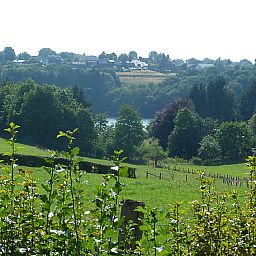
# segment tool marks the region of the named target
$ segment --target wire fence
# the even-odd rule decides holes
[[[245,177],[234,176],[226,174],[227,175],[216,173],[205,173],[204,171],[204,176],[207,177],[212,178],[216,180],[220,180],[223,184],[225,184],[238,187],[249,187],[249,178]],[[180,169],[175,166],[173,167],[168,167],[168,171],[172,171],[169,173],[168,174],[169,177],[164,176],[164,172],[160,172],[159,174],[149,172],[148,170],[146,173],[146,178],[150,178],[148,177],[151,176],[157,178],[161,180],[172,180],[176,179],[174,173],[170,173],[175,172],[181,173],[185,174],[185,182],[188,182],[189,176],[190,174],[194,175],[198,174],[198,171],[191,168],[184,168]]]

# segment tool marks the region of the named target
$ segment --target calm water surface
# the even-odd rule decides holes
[[[143,117],[142,122],[143,126],[146,128],[150,122],[151,121],[153,120],[151,119],[144,119]],[[109,125],[117,123],[116,122],[116,118],[112,117],[111,118],[107,118],[108,123]]]

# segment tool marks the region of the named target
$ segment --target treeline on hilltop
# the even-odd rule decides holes
[[[115,69],[111,63],[107,66],[96,66],[87,62],[86,65],[74,66],[74,63],[80,63],[83,58],[90,57],[94,57],[64,52],[58,54],[54,51],[48,48],[44,48],[40,50],[38,56],[31,56],[26,52],[16,55],[12,48],[6,47],[0,54],[0,83],[7,81],[18,83],[26,81],[26,79],[31,78],[39,84],[54,84],[60,87],[71,87],[76,86],[83,90],[87,101],[89,102],[94,113],[98,113],[107,112],[109,116],[116,116],[121,105],[126,104],[132,106],[138,110],[144,118],[153,118],[155,114],[167,104],[178,97],[188,96],[192,87],[194,90],[194,98],[196,110],[199,114],[204,115],[210,114],[214,117],[215,113],[202,113],[202,111],[207,111],[204,106],[206,102],[201,102],[195,98],[205,98],[205,93],[219,94],[218,89],[207,85],[218,76],[224,77],[225,85],[224,83],[225,94],[229,94],[229,101],[233,109],[239,109],[241,104],[246,105],[241,98],[248,88],[255,77],[255,66],[250,62],[245,60],[235,63],[228,60],[211,60],[206,58],[202,61],[193,58],[186,61],[180,60],[172,60],[168,55],[152,51],[147,58],[142,58],[134,51],[118,56],[114,53],[108,54],[104,52],[98,56],[94,56],[97,61],[111,61],[118,62],[121,67],[126,67],[125,64],[131,60],[136,60],[143,61],[148,64],[147,69],[173,74],[166,77],[165,81],[159,83],[139,84],[131,84],[125,85],[121,83]],[[211,93],[208,88],[206,93],[202,90],[207,87],[212,89]],[[14,63],[15,59],[26,62]],[[240,119],[239,111],[234,118]],[[209,97],[207,107],[212,104]]]
[[[0,67],[0,83],[4,83],[5,81],[18,82],[31,78],[39,84],[54,84],[60,87],[69,87],[76,86],[83,90],[87,101],[91,104],[94,113],[106,112],[111,116],[116,116],[119,108],[123,104],[131,105],[139,111],[143,117],[147,117],[152,118],[155,114],[158,111],[171,101],[178,97],[188,96],[192,87],[194,91],[193,97],[198,112],[206,111],[205,106],[206,102],[203,102],[206,92],[204,88],[208,88],[208,96],[220,93],[221,95],[222,91],[207,85],[218,76],[222,76],[224,81],[223,84],[226,96],[219,95],[225,98],[229,94],[229,104],[232,108],[237,109],[242,103],[241,98],[246,92],[255,77],[255,67],[249,67],[211,68],[199,71],[185,70],[177,72],[176,75],[168,77],[165,81],[158,84],[148,83],[150,84],[121,85],[119,79],[114,71],[105,71],[90,69],[74,69],[68,65],[60,65],[52,64],[44,67],[38,66],[4,66]],[[212,104],[209,97],[207,104]],[[209,113],[214,116],[214,113]]]

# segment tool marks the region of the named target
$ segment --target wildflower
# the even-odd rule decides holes
[[[119,167],[120,166],[114,166],[110,168],[112,169],[111,170],[117,171],[118,173]]]

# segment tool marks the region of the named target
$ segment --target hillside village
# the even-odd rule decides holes
[[[5,64],[14,65],[33,65],[46,66],[50,64],[63,64],[70,65],[75,69],[83,68],[84,69],[94,69],[109,70],[125,72],[133,70],[150,70],[162,72],[172,72],[178,70],[194,69],[199,70],[210,68],[216,66],[221,66],[222,68],[231,67],[235,65],[248,66],[253,66],[253,63],[245,59],[238,62],[233,62],[229,59],[220,59],[214,60],[207,58],[200,60],[193,58],[187,60],[177,59],[171,59],[168,54],[153,52],[155,51],[150,52],[148,57],[139,57],[135,51],[128,52],[130,54],[120,54],[118,57],[115,53],[107,54],[103,51],[99,56],[82,54],[78,54],[66,52],[57,53],[49,48],[42,48],[37,56],[32,56],[25,52],[16,55],[14,49],[10,47],[6,47],[0,54],[0,66]]]

